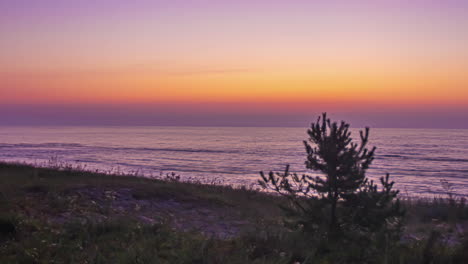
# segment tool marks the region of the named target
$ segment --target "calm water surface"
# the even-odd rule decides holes
[[[306,128],[230,128],[206,127],[0,127],[0,160],[11,161],[22,161],[39,164],[44,163],[53,156],[64,162],[85,165],[87,169],[118,170],[125,172],[138,171],[147,175],[158,175],[162,172],[177,172],[183,177],[198,177],[207,180],[219,178],[226,184],[245,185],[256,183],[259,178],[258,171],[281,170],[289,163],[292,170],[300,173],[304,172],[305,152],[302,141],[307,138]],[[442,191],[440,180],[445,179],[454,185],[454,192],[461,195],[468,195],[468,130],[386,129],[371,129],[370,144],[377,146],[376,158],[368,174],[371,178],[377,178],[388,172],[397,183],[396,187],[406,194],[413,195],[439,195]],[[358,135],[356,130],[353,135]]]

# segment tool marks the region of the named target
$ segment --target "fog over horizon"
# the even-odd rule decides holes
[[[249,111],[245,112],[209,109],[202,110],[192,106],[184,109],[179,105],[156,105],[151,106],[127,105],[71,105],[0,105],[0,126],[196,126],[281,127],[308,127],[323,112],[327,112],[333,120],[343,120],[350,123],[352,127],[393,128],[435,128],[468,129],[468,113],[461,108],[460,111],[439,109],[417,110],[408,111],[396,109],[392,111],[379,109],[364,109],[351,111],[327,109],[318,110],[287,112],[280,109],[276,112],[266,111]]]

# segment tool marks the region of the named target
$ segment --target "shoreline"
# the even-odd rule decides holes
[[[119,177],[133,177],[145,179],[160,180],[168,180],[168,176],[171,175],[179,177],[178,181],[189,184],[213,185],[235,189],[247,189],[261,192],[265,192],[260,185],[254,183],[244,184],[240,183],[236,184],[227,183],[222,177],[203,177],[183,176],[169,170],[165,172],[161,171],[158,175],[152,173],[148,174],[142,173],[142,169],[128,170],[122,170],[119,166],[111,167],[108,169],[90,169],[86,163],[61,161],[56,156],[42,162],[12,161],[0,160],[0,164],[17,166],[21,166],[62,171],[73,171],[83,173]],[[423,200],[428,201],[436,199],[448,201],[451,194],[456,199],[468,199],[468,194],[461,194],[453,192],[453,190],[448,190],[442,187],[441,191],[426,193],[422,195],[410,195],[406,189],[400,189],[399,198],[402,200]],[[453,186],[454,184],[444,178],[441,178],[441,182],[437,184],[442,186],[442,180]],[[393,180],[398,181],[394,177]]]

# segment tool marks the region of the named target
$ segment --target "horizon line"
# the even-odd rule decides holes
[[[113,125],[115,124],[109,125],[104,124],[102,125],[89,125],[85,124],[75,125],[58,124],[48,125],[21,124],[10,125],[6,124],[0,124],[0,128],[13,127],[30,127],[47,128],[86,127],[99,127],[103,128],[112,127],[157,127],[164,128],[162,127],[179,128],[304,128],[309,129],[311,125],[307,126],[294,126],[290,125],[280,126],[271,126],[267,125],[263,126],[239,125],[178,125]],[[438,127],[402,127],[404,126],[397,127],[369,126],[364,126],[354,127],[350,124],[350,129],[364,129],[368,127],[371,129],[394,129],[417,130],[429,129],[432,130],[468,130],[468,128],[458,127],[448,127],[444,128]]]

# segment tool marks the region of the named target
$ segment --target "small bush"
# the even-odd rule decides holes
[[[33,193],[45,194],[49,192],[49,187],[45,185],[37,184],[33,184],[35,185],[31,185],[24,188],[26,192]]]
[[[17,231],[17,228],[18,222],[16,218],[12,216],[8,215],[1,215],[0,218],[0,238],[4,238],[11,237],[15,235]]]
[[[288,198],[291,206],[283,208],[287,214],[286,224],[291,227],[297,228],[318,238],[329,242],[325,248],[341,251],[344,247],[349,250],[345,253],[348,262],[364,258],[376,246],[379,239],[385,241],[382,246],[388,247],[390,242],[396,242],[399,238],[402,217],[404,213],[397,198],[399,191],[393,190],[394,182],[390,182],[388,174],[380,179],[380,187],[366,177],[366,172],[374,158],[375,147],[370,150],[366,148],[369,134],[369,127],[360,132],[360,144],[354,143],[349,130],[349,124],[331,122],[324,113],[308,130],[309,140],[304,142],[307,154],[306,168],[320,173],[324,176],[299,175],[290,172],[288,165],[283,173],[261,173],[260,185]]]

